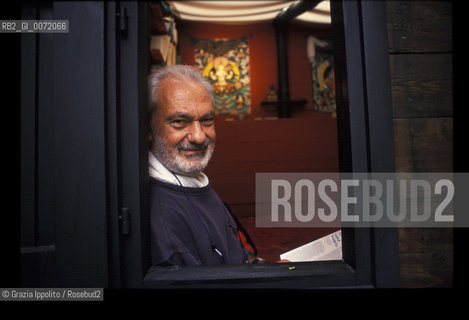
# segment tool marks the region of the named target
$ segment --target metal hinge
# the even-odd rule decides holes
[[[122,207],[124,208],[121,208],[119,217],[121,234],[124,235],[129,235],[130,233],[130,209],[126,207]]]
[[[120,12],[116,13],[117,19],[117,24],[118,30],[120,30],[122,32],[127,32],[128,24],[128,20],[127,11],[125,7],[120,7]]]

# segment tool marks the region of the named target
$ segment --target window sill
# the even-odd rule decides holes
[[[291,263],[276,263],[241,265],[203,266],[188,266],[150,267],[143,281],[143,288],[166,288],[170,289],[185,288],[244,289],[244,288],[303,289],[327,287],[357,287],[355,271],[346,263],[340,260],[332,261],[303,262]]]

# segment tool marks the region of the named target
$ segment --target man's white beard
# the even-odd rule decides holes
[[[166,140],[155,134],[152,137],[154,137],[153,145],[151,150],[155,156],[166,168],[175,173],[188,176],[196,176],[203,171],[208,164],[214,151],[215,146],[215,142],[211,140],[207,137],[204,143],[201,145],[190,143],[180,143],[175,147],[168,144]],[[187,156],[188,157],[180,155],[179,150],[200,149],[202,147],[205,151]]]

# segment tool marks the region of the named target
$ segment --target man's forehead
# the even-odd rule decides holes
[[[183,99],[188,97],[199,100],[203,101],[207,99],[211,99],[210,95],[205,87],[199,82],[190,78],[182,80],[171,78],[166,78],[161,81],[159,88],[157,92],[157,98]]]
[[[197,81],[190,79],[183,81],[171,78],[166,78],[161,83],[157,93],[158,104],[158,108],[165,113],[170,112],[187,112],[195,108],[204,110],[198,110],[204,113],[213,110],[212,100],[210,95],[205,87]]]
[[[176,111],[172,113],[169,113],[166,117],[167,120],[180,119],[187,119],[194,120],[194,114],[190,112],[186,112]],[[211,117],[215,116],[215,114],[214,110],[212,110],[200,115],[200,118]]]
[[[199,94],[209,95],[208,91],[203,85],[203,84],[196,80],[191,78],[179,79],[172,77],[167,77],[161,81],[160,86],[161,91],[165,95],[174,91],[178,92],[180,91],[184,92],[189,91],[197,91],[201,93]]]

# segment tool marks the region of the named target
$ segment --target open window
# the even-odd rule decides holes
[[[357,1],[331,2],[332,27],[318,27],[311,29],[300,24],[283,23],[276,26],[276,32],[262,36],[264,24],[257,24],[255,32],[244,26],[228,26],[179,21],[178,26],[178,39],[181,52],[180,63],[196,65],[202,70],[207,69],[203,59],[198,60],[198,55],[209,56],[196,41],[215,41],[227,35],[237,39],[250,39],[241,45],[246,49],[249,42],[249,52],[243,51],[243,58],[250,53],[251,103],[249,111],[231,112],[228,105],[219,113],[216,132],[221,132],[220,145],[206,170],[216,191],[229,202],[238,218],[247,226],[253,240],[264,240],[258,253],[262,258],[264,249],[271,261],[279,258],[279,253],[323,236],[338,229],[302,228],[294,230],[278,228],[264,229],[255,227],[254,214],[254,200],[249,200],[254,194],[254,178],[248,183],[241,178],[250,168],[254,172],[390,172],[394,170],[392,145],[393,141],[391,117],[390,82],[384,75],[389,74],[386,47],[385,11],[383,5]],[[198,267],[151,267],[144,277],[143,286],[149,288],[303,288],[336,286],[396,286],[398,282],[397,235],[395,229],[342,228],[343,246],[342,259],[336,260],[279,264],[208,266]],[[264,74],[272,70],[265,66],[270,57],[256,48],[254,41],[258,40],[265,47],[269,37],[276,37],[276,43],[285,41],[288,36],[299,36],[305,43],[309,30],[316,48],[316,59],[322,64],[321,85],[324,85],[327,62],[319,54],[324,47],[324,56],[329,55],[334,68],[335,84],[334,106],[328,100],[320,106],[314,99],[317,69],[306,68],[287,54],[299,55],[298,50],[277,48],[278,68],[278,82],[268,83],[268,77],[257,76],[256,72]],[[294,139],[310,141],[308,152],[317,148],[327,153],[328,147],[338,153],[325,161],[328,167],[313,166],[315,159],[296,153],[296,159],[289,159],[262,149],[263,140],[268,140],[281,150]],[[325,126],[320,129],[324,136],[319,136],[320,141],[332,140],[327,144],[314,144],[312,137],[318,137],[314,121],[319,106],[328,111],[319,121]],[[310,96],[300,96],[305,92],[298,89],[305,82],[313,84]],[[255,91],[264,79],[265,100],[261,102]],[[269,86],[278,89],[279,101],[269,101]],[[247,161],[241,156],[252,148],[259,151]],[[313,8],[319,3],[301,1],[295,5]],[[243,129],[250,133],[250,138],[240,141]],[[308,108],[316,109],[315,117],[309,118]],[[302,132],[287,137],[293,127]],[[291,247],[282,246],[282,234]],[[235,187],[243,187],[245,192],[232,192]],[[312,80],[307,82],[302,75],[305,71]],[[223,149],[223,136],[230,148]],[[269,245],[278,249],[269,251]],[[296,70],[289,73],[288,66]],[[308,98],[312,103],[303,102]]]
[[[23,34],[21,41],[21,172],[21,245],[23,284],[31,286],[138,288],[306,288],[320,287],[397,286],[399,275],[396,229],[343,228],[342,260],[277,264],[237,265],[190,267],[151,267],[149,244],[147,132],[147,77],[152,65],[151,44],[151,2],[52,2],[23,6],[23,19],[69,19],[70,31],[66,34]],[[336,118],[327,113],[324,117],[335,123],[336,151],[336,166],[316,170],[348,172],[394,172],[393,139],[389,69],[384,2],[348,0],[331,2],[332,27],[329,34],[333,41],[333,57],[335,82]],[[256,103],[259,109],[245,119],[243,115],[231,120],[232,115],[221,115],[220,133],[237,123],[247,126],[263,122],[267,131],[271,120],[265,118],[308,114],[308,106],[297,105],[290,108],[269,104],[267,88],[272,84],[280,95],[294,101],[312,97],[297,96],[293,89],[286,97],[279,83],[267,81]],[[222,173],[223,158],[214,158],[213,183]],[[242,201],[226,199],[233,202],[235,214],[246,209]],[[289,120],[300,122],[309,121],[300,116]],[[291,80],[290,88],[303,85]],[[223,150],[217,150],[214,157],[223,155]]]

